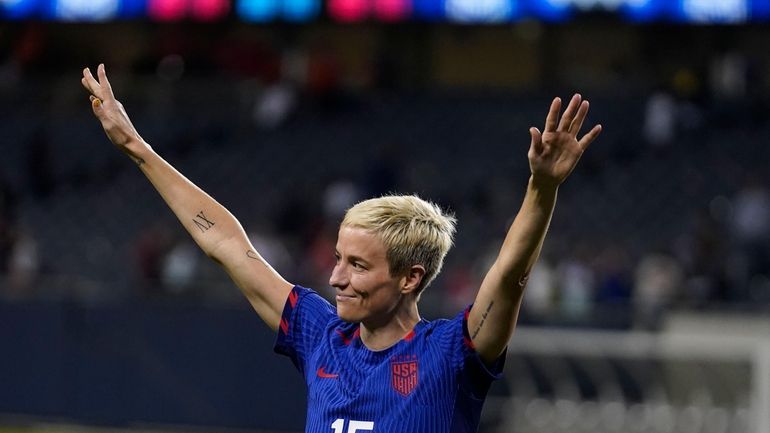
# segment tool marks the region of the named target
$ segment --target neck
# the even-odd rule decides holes
[[[411,331],[421,319],[418,311],[416,302],[412,301],[400,305],[395,311],[392,316],[385,320],[381,324],[373,323],[370,321],[362,322],[360,326],[360,337],[365,346],[371,350],[376,351],[387,349],[395,344]]]

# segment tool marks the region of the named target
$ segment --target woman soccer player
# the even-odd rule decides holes
[[[362,201],[348,210],[341,224],[335,251],[336,263],[329,282],[336,290],[336,307],[312,290],[287,282],[255,251],[238,221],[223,207],[162,159],[137,132],[121,104],[115,99],[103,65],[98,66],[97,78],[84,68],[82,84],[89,91],[92,108],[110,140],[136,163],[204,252],[223,267],[260,316],[277,335],[274,351],[288,356],[305,378],[309,391],[306,426],[307,433],[434,433],[475,432],[489,386],[502,372],[506,347],[513,334],[528,276],[540,252],[555,205],[558,188],[574,168],[584,151],[601,132],[600,124],[578,139],[578,135],[590,106],[576,93],[561,116],[561,100],[554,98],[546,118],[544,132],[530,127],[531,142],[528,155],[531,174],[521,209],[508,232],[498,256],[479,288],[473,305],[450,320],[425,321],[417,309],[420,295],[438,274],[453,238],[456,222],[435,205],[414,196],[389,196]]]

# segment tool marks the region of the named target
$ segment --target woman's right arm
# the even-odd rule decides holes
[[[254,249],[237,219],[225,208],[210,196],[191,182],[156,153],[141,137],[132,124],[122,105],[115,98],[106,75],[104,65],[99,65],[96,79],[87,67],[83,72],[82,84],[91,94],[92,109],[111,141],[136,163],[195,241],[206,254],[221,265],[244,294],[260,317],[274,330],[278,329],[282,311],[292,285],[280,276]]]

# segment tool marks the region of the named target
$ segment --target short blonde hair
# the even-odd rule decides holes
[[[389,195],[360,202],[348,209],[340,227],[360,228],[377,234],[385,245],[391,276],[407,272],[413,265],[422,265],[426,272],[416,291],[418,295],[430,284],[439,273],[446,255],[453,243],[456,220],[452,215],[444,213],[436,204],[424,200],[415,195]]]

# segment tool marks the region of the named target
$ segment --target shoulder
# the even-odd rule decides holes
[[[319,310],[317,311],[336,315],[336,308],[332,305],[315,290],[297,285],[295,285],[289,294],[286,307],[292,309],[296,308],[299,306],[306,309]]]
[[[421,333],[425,340],[437,342],[443,346],[454,347],[456,342],[462,342],[467,332],[467,318],[470,307],[461,311],[451,318],[443,318],[430,321],[427,321]]]
[[[437,334],[462,330],[463,323],[466,322],[470,309],[470,305],[468,307],[459,312],[453,318],[443,318],[427,321],[425,328],[426,333]]]
[[[288,334],[292,328],[297,332],[307,332],[312,328],[314,333],[319,331],[326,324],[338,318],[335,307],[314,290],[297,285],[295,285],[292,289],[287,298],[281,318],[280,328],[284,333]]]

